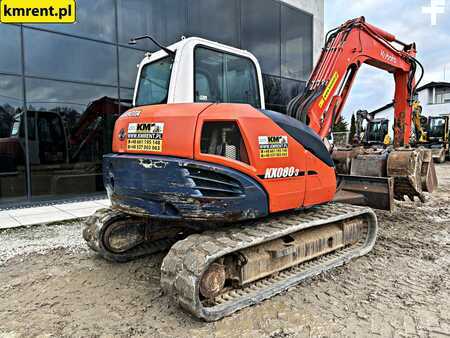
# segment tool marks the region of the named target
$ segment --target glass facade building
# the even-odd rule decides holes
[[[166,45],[176,42],[183,36],[198,36],[251,51],[258,59],[262,67],[266,104],[267,108],[283,112],[288,101],[302,90],[313,65],[313,15],[277,0],[77,0],[77,23],[72,25],[12,25],[0,24],[0,37],[2,44],[0,55],[0,205],[38,200],[78,196],[103,191],[101,172],[101,156],[111,150],[111,135],[115,120],[122,112],[130,107],[138,64],[146,52],[158,49],[147,40],[133,46],[127,44],[131,37],[150,34]]]

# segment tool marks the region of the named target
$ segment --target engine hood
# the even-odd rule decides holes
[[[198,117],[201,113],[211,105],[211,103],[187,103],[185,104],[168,104],[137,107],[129,110],[120,116],[115,125],[113,137],[113,153],[150,154],[170,156],[174,156],[193,159],[194,155],[194,147],[195,129]]]

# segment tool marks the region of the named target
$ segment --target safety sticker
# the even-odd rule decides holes
[[[271,158],[284,157],[288,157],[288,136],[259,136],[258,138],[260,154],[260,158]]]
[[[319,102],[319,106],[321,109],[328,98],[332,90],[336,84],[339,77],[339,74],[335,71],[332,76],[332,77],[329,82],[322,95],[322,97],[320,101]]]
[[[162,152],[163,139],[164,123],[128,123],[128,131],[127,150],[136,150],[158,152]]]

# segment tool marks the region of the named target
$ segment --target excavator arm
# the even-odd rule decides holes
[[[415,58],[415,44],[406,44],[397,40],[395,36],[383,30],[365,22],[364,16],[356,19],[350,20],[327,34],[325,46],[322,51],[320,58],[311,75],[304,92],[290,102],[287,109],[289,115],[309,124],[323,139],[331,132],[333,123],[338,120],[347,98],[358,70],[364,63],[386,71],[394,75],[395,84],[394,108],[395,112],[394,131],[394,145],[401,146],[409,143],[411,129],[412,107],[415,88],[415,74],[418,62]],[[398,49],[392,44],[394,42],[402,46],[402,50]]]
[[[437,185],[437,180],[430,154],[421,149],[404,148],[410,144],[411,131],[416,88],[421,79],[415,82],[416,68],[421,67],[423,77],[423,66],[415,59],[416,52],[415,43],[407,44],[396,39],[394,35],[367,23],[363,16],[349,21],[327,33],[325,45],[303,93],[290,101],[287,108],[288,115],[306,123],[324,139],[332,132],[332,127],[339,119],[357,73],[360,67],[365,64],[387,71],[393,75],[395,82],[394,105],[394,149],[365,149],[361,147],[346,149],[333,149],[333,158],[340,183],[338,187],[339,192],[345,191],[362,195],[369,205],[387,209],[392,207],[392,196],[401,201],[407,195],[412,201],[416,195],[422,201],[426,200],[422,191],[432,192]]]

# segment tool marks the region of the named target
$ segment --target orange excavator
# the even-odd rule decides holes
[[[161,266],[161,284],[163,291],[193,315],[208,321],[217,320],[242,308],[260,302],[297,284],[304,279],[336,267],[369,252],[375,243],[377,228],[377,218],[371,208],[332,202],[338,189],[334,161],[323,140],[330,133],[333,122],[338,118],[356,71],[362,63],[372,64],[394,73],[396,80],[396,142],[405,145],[408,133],[416,63],[414,45],[404,45],[404,51],[395,51],[388,42],[396,39],[360,18],[347,22],[329,34],[325,47],[303,95],[293,100],[289,106],[290,116],[264,109],[264,95],[260,68],[256,58],[248,52],[199,38],[188,38],[146,57],[140,64],[133,108],[122,115],[116,122],[113,137],[113,153],[103,156],[104,181],[112,206],[98,211],[88,219],[83,235],[89,246],[110,261],[125,261],[170,248]],[[369,185],[373,181],[370,177],[363,183]]]

